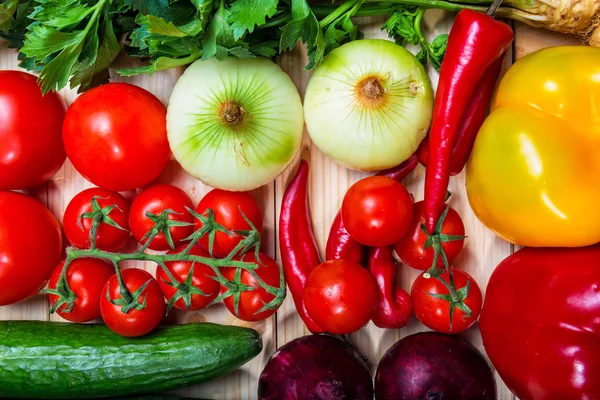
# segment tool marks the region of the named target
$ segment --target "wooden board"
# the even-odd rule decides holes
[[[344,193],[351,184],[366,175],[337,166],[317,149],[305,133],[301,150],[296,160],[276,181],[257,190],[253,194],[260,203],[265,215],[264,251],[276,257],[277,231],[276,223],[283,193],[290,177],[295,171],[299,159],[304,158],[310,161],[310,204],[315,232],[322,254],[332,219],[337,211]],[[295,312],[293,303],[289,296],[279,312],[267,321],[251,324],[234,319],[221,305],[195,312],[175,312],[168,316],[167,322],[172,323],[209,321],[221,323],[251,326],[262,333],[265,349],[257,358],[239,370],[227,376],[202,385],[177,391],[181,395],[214,399],[256,399],[258,376],[271,353],[278,347],[295,338],[309,333]],[[512,246],[496,237],[477,220],[470,209],[464,189],[464,173],[451,179],[450,189],[454,194],[450,203],[463,217],[469,238],[465,249],[456,263],[473,275],[483,290],[495,266],[514,250]],[[50,182],[29,192],[44,202],[60,221],[67,204],[74,195],[92,185],[79,175],[68,161]],[[386,350],[401,337],[425,329],[415,319],[403,330],[381,330],[370,324],[350,337],[360,352],[368,357],[370,369],[374,371],[379,360]],[[516,24],[516,38],[513,50],[506,60],[507,66],[520,57],[537,49],[554,45],[578,44],[578,39],[550,33]],[[166,105],[174,84],[182,72],[182,68],[154,74],[151,78],[147,76],[123,78],[110,71],[115,81],[125,81],[144,87],[157,95]],[[0,307],[0,319],[61,320],[56,316],[48,317],[48,302],[44,296],[37,296],[26,302],[8,307]],[[196,203],[210,188],[189,176],[172,160],[158,181],[174,184],[185,190]],[[292,78],[302,96],[311,74],[303,69],[307,61],[305,49],[299,46],[296,50],[278,58],[277,62]],[[451,16],[434,10],[426,12],[426,35],[433,37],[439,33],[448,32],[451,25]],[[422,199],[424,170],[420,168],[404,182],[417,201]],[[18,69],[16,52],[5,48],[5,43],[0,43],[0,69]],[[385,37],[380,31],[381,20],[364,19],[361,23],[367,37]],[[407,291],[418,271],[401,265],[398,279]],[[483,352],[480,334],[476,326],[463,334]],[[516,399],[497,376],[499,400],[512,400]],[[61,94],[69,104],[77,96],[74,90],[63,90]],[[137,265],[154,272],[155,266],[141,263]],[[118,62],[121,66],[132,62],[122,57]],[[437,85],[437,74],[431,70],[432,82]]]

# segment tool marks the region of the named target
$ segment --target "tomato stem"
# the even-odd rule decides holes
[[[181,297],[188,307],[192,294],[206,295],[191,283],[191,277],[192,269],[185,283],[178,282],[166,266],[166,262],[182,261],[191,262],[193,269],[194,263],[205,264],[213,270],[215,274],[214,279],[227,289],[225,293],[220,294],[211,304],[230,296],[239,299],[241,292],[254,290],[260,287],[275,297],[261,309],[257,313],[270,309],[275,309],[283,303],[286,295],[285,281],[283,271],[280,266],[280,282],[278,288],[267,284],[255,271],[260,265],[259,253],[261,236],[257,229],[240,209],[240,213],[250,226],[250,230],[231,232],[215,221],[213,210],[207,209],[204,213],[200,214],[188,208],[190,213],[204,225],[185,239],[190,242],[183,250],[177,253],[159,254],[150,254],[146,252],[151,241],[161,232],[169,228],[168,213],[164,213],[159,216],[153,216],[154,225],[143,240],[140,249],[133,253],[119,253],[99,249],[95,246],[98,227],[110,210],[94,214],[90,233],[95,235],[89,239],[93,245],[88,249],[68,248],[65,267],[61,273],[61,279],[64,279],[65,287],[69,290],[66,281],[66,268],[72,260],[80,258],[92,258],[105,260],[113,264],[119,285],[122,301],[118,299],[124,313],[133,308],[139,309],[145,307],[145,302],[140,300],[143,292],[138,289],[133,295],[124,284],[120,266],[121,261],[150,261],[156,263],[166,274],[172,286],[176,288],[177,292],[169,302],[168,310]],[[217,231],[231,235],[239,235],[243,238],[227,257],[220,259],[195,255],[189,253],[202,237],[208,235],[210,251]],[[240,282],[226,280],[220,270],[225,267],[236,268],[239,274],[244,270],[248,271],[256,281],[258,286],[245,285]],[[249,251],[254,251],[258,263],[242,261],[234,259]]]

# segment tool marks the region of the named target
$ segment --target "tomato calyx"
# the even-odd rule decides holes
[[[465,314],[464,319],[469,318],[473,311],[466,305],[465,301],[469,295],[470,287],[470,281],[467,281],[464,287],[457,289],[454,281],[453,270],[451,269],[448,270],[449,282],[446,282],[441,275],[440,268],[435,268],[435,274],[431,274],[429,269],[423,276],[426,278],[433,278],[439,280],[449,293],[447,294],[431,293],[427,293],[429,296],[449,302],[449,316],[450,330],[452,330],[454,312],[457,307],[460,310]]]
[[[446,206],[445,210],[441,215],[437,222],[433,233],[429,233],[426,227],[423,223],[420,226],[421,229],[427,237],[427,238],[424,244],[424,250],[433,247],[434,252],[432,265],[427,272],[433,276],[436,274],[438,257],[442,258],[446,272],[448,272],[450,267],[449,264],[448,259],[443,248],[443,243],[462,240],[466,238],[466,236],[458,235],[450,235],[442,233],[443,224],[448,214],[450,207]]]
[[[142,237],[140,241],[143,245],[144,250],[149,246],[152,241],[153,238],[162,233],[170,248],[175,250],[175,245],[171,233],[171,227],[175,227],[192,226],[192,223],[169,218],[169,215],[182,215],[182,214],[171,209],[167,209],[162,211],[160,215],[157,215],[148,211],[145,214],[154,224],[152,228]],[[148,240],[151,236],[152,239]]]
[[[146,295],[144,295],[144,292],[151,280],[147,281],[132,293],[128,291],[124,284],[121,286],[122,278],[118,278],[120,282],[119,281],[120,291],[121,296],[115,299],[111,299],[110,292],[110,287],[106,292],[106,297],[108,301],[116,306],[121,306],[121,312],[124,314],[128,314],[132,310],[143,310],[146,306]],[[119,277],[120,274],[116,275]]]
[[[107,200],[99,196],[93,196],[91,202],[92,211],[81,214],[78,219],[77,224],[82,231],[85,229],[82,222],[83,219],[92,219],[92,225],[90,231],[90,240],[91,248],[95,248],[97,237],[97,231],[100,223],[103,223],[124,231],[128,231],[118,224],[115,220],[110,217],[110,213],[115,209],[122,212],[122,211],[118,206],[114,204],[103,207],[100,206],[98,200]]]
[[[71,260],[67,259],[56,285],[55,289],[48,288],[41,291],[43,293],[50,294],[58,297],[50,309],[49,313],[52,314],[56,313],[61,306],[64,306],[61,312],[66,313],[72,312],[77,296],[70,287],[66,278],[66,273]]]
[[[192,304],[192,295],[208,296],[208,294],[204,293],[201,289],[193,285],[193,278],[195,261],[192,264],[189,270],[188,275],[183,283],[179,282],[171,273],[166,266],[163,270],[167,273],[169,280],[162,279],[164,283],[176,289],[177,291],[168,302],[166,312],[168,313],[174,305],[179,299],[183,300],[186,309],[190,308]]]

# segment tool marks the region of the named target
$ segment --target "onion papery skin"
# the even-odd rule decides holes
[[[301,99],[293,82],[275,63],[266,59],[245,59],[229,58],[224,61],[212,60],[199,60],[190,65],[175,85],[168,107],[167,120],[168,139],[175,158],[189,174],[211,187],[234,191],[252,190],[275,179],[293,159],[301,144],[304,123]]]
[[[390,41],[375,39],[353,41],[334,50],[327,56],[309,81],[304,102],[304,115],[309,134],[314,143],[327,155],[341,165],[355,170],[372,171],[389,168],[400,164],[411,156],[425,136],[431,123],[434,96],[430,80],[424,68],[409,51]],[[367,92],[371,97],[364,95],[364,83],[373,79],[378,83]]]

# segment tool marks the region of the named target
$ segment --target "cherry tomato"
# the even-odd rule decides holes
[[[0,189],[24,189],[38,185],[50,179],[60,168],[65,161],[66,155],[63,147],[62,128],[66,110],[66,106],[58,94],[51,92],[43,96],[37,82],[37,77],[20,71],[0,71],[0,144]]]
[[[135,268],[121,270],[122,276],[125,285],[131,294],[147,283],[147,285],[137,300],[138,308],[146,301],[144,309],[131,308],[127,313],[123,313],[123,305],[115,305],[112,301],[123,302],[116,274],[111,277],[104,287],[100,303],[102,316],[107,326],[117,334],[128,337],[135,337],[144,335],[155,329],[161,321],[165,311],[164,297],[157,282],[148,271]]]
[[[212,268],[204,264],[195,262],[183,261],[173,261],[164,263],[169,271],[179,283],[184,283],[188,279],[192,263],[194,267],[191,281],[191,285],[196,288],[201,290],[205,295],[199,294],[191,294],[188,308],[183,297],[175,301],[173,307],[183,310],[197,310],[208,306],[218,295],[220,291],[220,285],[216,280],[210,277],[216,275]],[[163,293],[168,302],[171,301],[172,297],[178,292],[176,288],[170,285],[171,281],[162,268],[157,268],[156,278]],[[209,257],[207,252],[198,247],[193,247],[189,254],[198,256]],[[185,244],[168,253],[171,254],[179,253],[187,247]]]
[[[377,291],[375,283],[369,272],[357,263],[341,260],[332,260],[323,263],[313,270],[308,277],[304,291],[304,301],[309,315],[324,331],[336,334],[345,334],[355,332],[368,323],[377,305]]]
[[[480,313],[482,305],[482,293],[476,281],[464,271],[452,268],[452,273],[457,294],[453,300],[457,303],[463,303],[454,307],[451,325],[450,320],[450,297],[448,288],[435,277],[425,277],[426,272],[419,275],[412,285],[411,294],[414,314],[425,326],[442,333],[458,333],[464,331],[474,324]],[[449,274],[444,271],[439,277],[449,284]],[[471,311],[470,316],[463,310],[465,306]],[[440,295],[447,298],[436,298],[435,295]]]
[[[114,273],[114,267],[103,260],[90,258],[73,259],[67,268],[66,279],[69,287],[74,293],[76,297],[72,310],[69,312],[65,312],[66,304],[61,305],[56,311],[58,315],[67,320],[78,323],[87,322],[100,318],[101,314],[100,307],[100,301],[103,294],[103,289],[106,283]],[[66,260],[62,260],[54,270],[50,279],[49,285],[49,289],[56,289],[58,281],[62,272]],[[59,296],[50,294],[49,299],[52,307],[58,301]]]
[[[161,184],[149,187],[140,193],[133,201],[129,215],[129,223],[132,234],[138,242],[144,244],[146,240],[144,237],[154,226],[162,221],[163,226],[160,232],[150,243],[148,248],[159,251],[172,249],[165,234],[171,237],[174,247],[182,243],[193,232],[193,216],[186,208],[193,209],[193,202],[184,191],[172,185]],[[188,226],[177,226],[172,224],[177,222],[188,223]],[[154,215],[149,218],[148,213]]]
[[[98,186],[108,190],[119,191],[131,190],[147,185],[158,177],[164,169],[171,155],[166,130],[166,108],[154,95],[142,88],[127,83],[109,83],[87,91],[75,100],[67,111],[63,128],[63,138],[66,152],[74,167],[88,180]]]
[[[408,232],[414,213],[414,207],[412,197],[402,184],[391,178],[380,176],[373,176],[359,181],[350,187],[343,200],[342,207],[342,220],[349,234],[356,240],[365,245],[375,247],[382,247],[390,245],[398,241]]]
[[[96,247],[101,250],[112,251],[119,250],[126,242],[129,236],[129,224],[128,217],[130,204],[121,194],[98,188],[89,188],[79,193],[71,200],[66,209],[63,218],[63,227],[66,237],[73,246],[84,249],[90,247],[90,231],[95,213],[101,219],[96,236]],[[98,207],[93,209],[93,200],[95,196]],[[87,214],[85,218],[80,218],[83,214]],[[110,206],[115,206],[111,211]]]
[[[259,286],[259,285],[249,272],[242,270],[237,279],[236,268],[222,268],[222,273],[225,278],[232,282],[238,282],[247,285],[257,287],[257,289],[241,293],[238,308],[238,313],[236,316],[234,305],[234,296],[225,297],[224,302],[229,311],[238,318],[247,321],[261,321],[273,315],[277,310],[268,310],[257,313],[267,303],[273,300],[275,296]],[[247,262],[253,262],[260,265],[255,271],[260,278],[267,284],[274,287],[280,287],[280,269],[276,262],[269,256],[263,253],[259,253],[259,259],[260,263],[258,263],[254,253],[250,252],[243,255],[239,260]],[[223,293],[228,289],[221,287],[221,293]]]
[[[230,231],[241,230],[249,230],[251,227],[245,220],[240,212],[240,209],[256,228],[262,234],[263,222],[263,216],[260,208],[250,193],[246,192],[231,192],[218,189],[214,189],[205,195],[196,208],[197,213],[202,214],[208,209],[212,209],[216,221]],[[242,236],[236,234],[232,235],[222,232],[217,232],[215,238],[212,255],[222,258],[228,256],[233,249],[237,246],[242,239]],[[200,246],[206,250],[209,251],[208,239],[208,235],[204,235],[199,242]],[[203,226],[202,222],[195,220],[195,230],[199,229]]]
[[[428,239],[428,235],[420,228],[424,221],[424,201],[415,203],[415,211],[411,226],[407,234],[394,245],[396,252],[403,262],[412,267],[421,270],[429,269],[433,265],[434,249],[434,245],[425,249],[425,244]],[[460,216],[454,209],[449,207],[446,215],[443,221],[440,232],[436,232],[437,236],[441,241],[441,246],[450,266],[460,253],[464,245],[464,238],[453,240],[446,240],[450,236],[465,236],[465,228]],[[444,267],[443,258],[439,255],[436,264],[437,267]]]
[[[22,301],[36,294],[49,278],[53,270],[60,260],[62,252],[62,237],[59,223],[50,211],[40,202],[28,196],[18,193],[6,191],[0,191],[0,306],[8,305]]]

